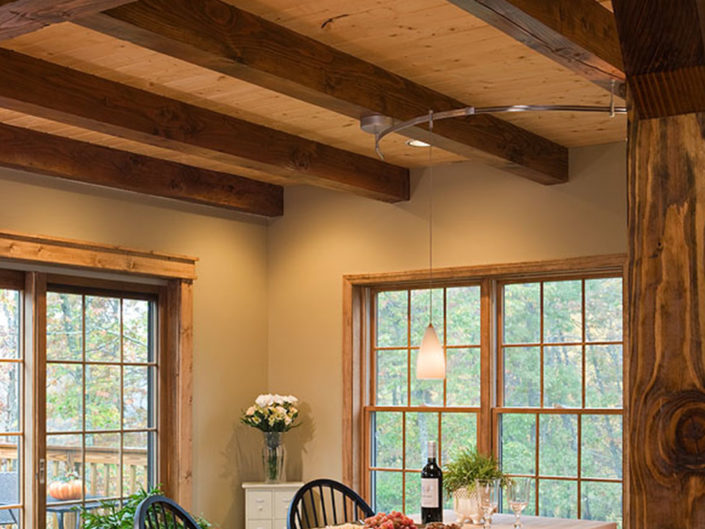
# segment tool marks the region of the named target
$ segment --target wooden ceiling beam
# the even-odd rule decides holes
[[[463,107],[467,104],[430,89],[324,44],[218,0],[144,0],[81,19],[77,23],[112,36],[319,106],[357,119],[368,113],[378,113],[403,121],[425,114],[431,109],[441,111]],[[445,150],[478,160],[545,184],[561,183],[568,180],[568,152],[566,148],[490,114],[436,122],[432,137],[424,127],[411,127],[400,134],[427,141]]]
[[[0,41],[16,37],[26,33],[36,31],[48,25],[62,22],[122,5],[135,0],[0,0]]]
[[[94,185],[239,211],[269,217],[283,215],[283,187],[234,175],[203,169],[34,131],[0,123],[0,166],[28,171]]]
[[[649,0],[613,0],[614,7],[631,97],[639,118],[651,118],[705,111],[705,0],[685,0],[674,3]]]
[[[222,114],[4,49],[0,49],[0,107],[136,141],[217,160],[233,166],[235,172],[244,167],[275,175],[287,181],[346,191],[389,202],[409,199],[409,170],[401,167]]]
[[[611,90],[615,81],[615,94],[624,95],[624,75],[617,30],[613,14],[595,0],[449,0],[450,2],[554,61],[607,90]]]

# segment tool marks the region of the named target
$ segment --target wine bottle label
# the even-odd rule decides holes
[[[436,508],[440,507],[439,502],[439,478],[421,478],[421,508]]]

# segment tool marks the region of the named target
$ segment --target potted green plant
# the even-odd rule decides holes
[[[81,507],[77,508],[83,521],[82,529],[133,529],[134,519],[137,508],[141,501],[150,496],[157,495],[162,493],[158,486],[148,491],[143,489],[131,495],[125,500],[121,506],[116,501],[105,501],[101,502],[101,508],[96,510]],[[210,529],[212,526],[209,522],[200,516],[194,517],[201,529]]]
[[[454,509],[458,517],[459,523],[471,520],[475,525],[482,520],[482,514],[478,504],[475,489],[475,479],[499,479],[504,488],[509,482],[508,476],[502,472],[496,459],[491,456],[486,456],[479,453],[475,449],[465,448],[455,455],[444,469],[443,478],[443,485],[446,491],[454,497]]]

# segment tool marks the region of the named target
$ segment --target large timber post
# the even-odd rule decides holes
[[[705,47],[702,40],[705,33],[705,3],[701,0],[613,0],[627,77],[631,108],[628,141],[628,195],[629,259],[627,276],[629,345],[625,400],[626,412],[624,425],[627,460],[625,518],[626,529],[705,529],[705,259]]]

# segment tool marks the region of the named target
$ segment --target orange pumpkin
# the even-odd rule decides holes
[[[50,483],[48,489],[49,495],[56,499],[61,501],[72,500],[81,498],[83,490],[83,485],[81,480],[74,479],[69,481],[55,481]]]

